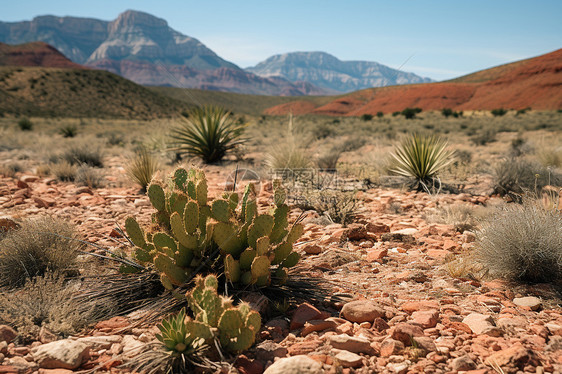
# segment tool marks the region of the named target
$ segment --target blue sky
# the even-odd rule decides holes
[[[394,68],[404,65],[403,70],[440,80],[451,78],[512,61],[542,54],[562,48],[562,1],[476,0],[465,1],[447,0],[436,1],[394,0],[379,1],[359,0],[285,0],[281,1],[247,0],[119,1],[20,0],[16,1],[1,0],[0,21],[15,21],[28,20],[38,15],[50,14],[61,16],[68,15],[113,20],[121,12],[128,9],[144,11],[167,20],[170,26],[178,31],[198,39],[222,57],[243,67],[251,66],[275,54],[296,51],[325,51],[343,60],[359,60],[376,61]]]

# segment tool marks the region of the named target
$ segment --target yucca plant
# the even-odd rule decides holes
[[[160,165],[156,157],[149,152],[145,147],[140,147],[137,151],[135,155],[131,160],[126,170],[129,177],[141,186],[141,190],[145,192],[155,173],[159,169]]]
[[[67,125],[60,128],[59,127],[59,132],[63,137],[68,138],[72,138],[76,136],[78,131],[77,127],[73,125]]]
[[[185,307],[176,315],[162,321],[162,322],[158,327],[161,333],[155,335],[158,340],[163,343],[168,350],[178,354],[187,354],[195,352],[200,347],[204,344],[204,339],[199,338],[192,336],[189,332],[185,322],[186,314]]]
[[[181,154],[185,154],[201,158],[206,163],[215,163],[221,161],[226,154],[237,146],[244,143],[246,139],[242,137],[243,131],[245,126],[235,121],[230,112],[222,108],[214,106],[205,106],[192,109],[184,122],[171,129],[170,138],[170,150]]]
[[[398,146],[392,156],[395,162],[395,166],[391,171],[399,175],[409,177],[413,177],[417,180],[419,188],[433,181],[438,172],[454,161],[454,151],[446,150],[447,142],[436,136],[422,136],[417,134],[413,134],[402,142],[402,144]]]

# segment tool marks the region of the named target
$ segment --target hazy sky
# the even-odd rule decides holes
[[[403,70],[440,80],[451,78],[504,63],[538,55],[562,48],[562,1],[476,0],[409,1],[401,0],[372,1],[366,0],[286,0],[280,1],[258,0],[185,0],[171,1],[125,0],[72,1],[68,0],[0,0],[0,21],[29,20],[38,15],[77,16],[113,20],[121,12],[128,9],[144,11],[167,20],[171,28],[198,39],[222,57],[243,67],[252,66],[272,55],[295,51],[325,51],[343,60],[360,60],[375,61],[397,69],[404,63]]]

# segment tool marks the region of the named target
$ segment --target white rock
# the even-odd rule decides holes
[[[529,297],[513,298],[513,303],[518,306],[527,307],[531,308],[530,309],[535,311],[539,309],[542,305],[541,301],[539,298],[531,296],[527,296]]]
[[[86,361],[89,355],[89,347],[85,344],[77,341],[66,339],[45,344],[32,348],[31,353],[34,359],[39,365],[42,368],[60,368],[73,370],[82,365],[82,363]]]
[[[322,374],[323,372],[321,364],[313,359],[305,355],[299,355],[291,357],[279,359],[279,360],[265,370],[264,374]]]

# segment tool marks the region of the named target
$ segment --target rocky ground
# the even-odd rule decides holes
[[[562,312],[554,291],[547,285],[521,286],[498,280],[481,280],[476,277],[454,278],[444,263],[471,250],[475,236],[469,230],[461,234],[451,225],[427,222],[427,214],[439,206],[462,202],[475,205],[486,205],[492,203],[487,196],[473,196],[468,194],[431,196],[427,194],[375,187],[362,193],[358,221],[347,228],[337,224],[319,226],[316,212],[306,212],[305,232],[297,248],[303,255],[301,274],[323,280],[335,298],[319,302],[303,302],[288,311],[287,316],[265,319],[255,347],[237,358],[233,369],[241,373],[366,373],[519,373],[562,373]],[[116,245],[110,236],[116,223],[123,224],[125,217],[133,213],[146,223],[152,210],[147,198],[134,188],[117,187],[92,189],[37,176],[17,174],[15,178],[0,178],[0,215],[15,219],[48,214],[74,222],[88,241],[108,248]],[[48,331],[43,330],[39,340],[28,346],[17,346],[12,342],[16,332],[7,326],[0,326],[0,373],[24,373],[59,374],[82,370],[117,373],[125,370],[117,367],[139,353],[145,343],[154,341],[155,326],[132,327],[139,317],[138,313],[101,322],[81,336],[56,341]],[[206,170],[215,195],[224,188],[224,172],[217,166]],[[265,206],[271,201],[267,183],[263,183],[259,203]],[[108,183],[122,177],[122,170],[114,169]],[[294,209],[293,219],[301,213]]]

